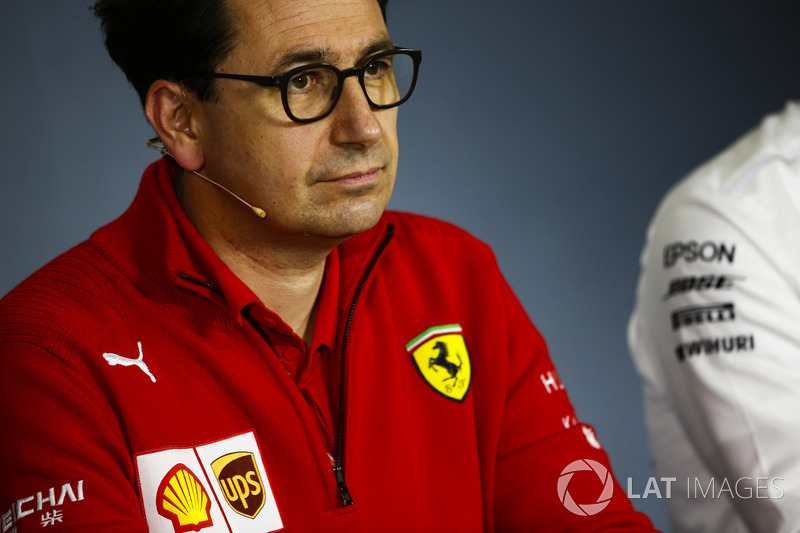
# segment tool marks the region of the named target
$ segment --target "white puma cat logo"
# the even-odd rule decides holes
[[[143,360],[142,346],[141,342],[137,342],[139,353],[138,359],[127,358],[111,353],[104,353],[103,356],[110,366],[120,365],[125,366],[135,366],[139,368],[155,383],[156,379],[149,370],[146,364]]]

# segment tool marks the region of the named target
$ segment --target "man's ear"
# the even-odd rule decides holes
[[[190,101],[182,86],[177,83],[164,80],[157,80],[149,88],[145,104],[145,114],[160,139],[180,166],[189,171],[198,170],[204,166],[204,154],[198,131],[198,125],[192,113],[192,106],[195,101]]]

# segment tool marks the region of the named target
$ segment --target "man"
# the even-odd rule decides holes
[[[394,46],[384,24],[385,5],[371,0],[187,0],[183,1],[99,0],[94,8],[103,21],[108,50],[138,91],[164,157],[146,170],[138,193],[127,213],[28,279],[0,303],[0,347],[3,433],[1,447],[3,530],[158,531],[392,531],[627,530],[652,530],[648,520],[634,511],[609,472],[608,459],[588,426],[578,423],[541,338],[504,281],[488,248],[455,227],[430,219],[385,211],[397,167],[396,109],[413,91],[421,53]]]
[[[800,370],[796,361],[800,344],[800,283],[797,266],[800,262],[797,229],[800,225],[800,105],[790,102],[782,112],[768,117],[759,126],[677,185],[662,202],[648,231],[635,309],[629,327],[629,341],[635,363],[643,379],[647,424],[658,475],[675,480],[671,498],[665,500],[675,532],[796,532],[800,519],[800,456],[797,443],[800,438]]]

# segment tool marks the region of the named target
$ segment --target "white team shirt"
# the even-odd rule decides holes
[[[646,421],[657,476],[671,479],[671,497],[664,500],[675,532],[800,532],[800,103],[789,103],[781,113],[767,117],[762,124],[676,185],[662,201],[649,228],[642,257],[637,302],[629,325],[628,340],[636,367],[643,380]]]

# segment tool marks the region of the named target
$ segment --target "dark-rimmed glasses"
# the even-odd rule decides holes
[[[378,53],[365,60],[362,66],[341,70],[327,63],[315,63],[294,68],[278,76],[262,76],[219,73],[211,73],[204,77],[241,80],[255,83],[267,87],[279,87],[284,109],[289,118],[296,122],[307,123],[322,119],[332,112],[341,94],[344,81],[347,77],[356,76],[371,107],[378,109],[388,109],[404,103],[411,95],[415,86],[422,52],[414,49],[397,48]]]

